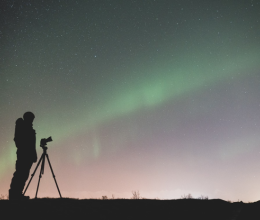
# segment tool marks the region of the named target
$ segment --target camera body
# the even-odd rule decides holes
[[[45,147],[49,141],[50,142],[53,141],[51,136],[49,137],[45,139],[46,138],[41,139],[40,144],[41,147]]]

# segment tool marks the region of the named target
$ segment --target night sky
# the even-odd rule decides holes
[[[40,139],[52,136],[53,142],[48,143],[48,151],[52,166],[63,197],[84,198],[98,198],[105,196],[119,198],[130,198],[133,191],[139,191],[141,198],[177,199],[190,193],[195,199],[201,195],[225,200],[251,202],[260,200],[260,0],[220,0],[216,1],[200,0],[50,0],[4,0],[0,5],[0,194],[7,194],[15,167],[16,149],[13,139],[16,119],[20,117],[27,111],[31,111],[35,114],[34,127],[36,131],[38,159],[41,155]],[[38,194],[39,197],[60,197],[49,169],[46,163]],[[39,169],[26,194],[34,198],[39,173]],[[35,169],[35,163],[30,172]]]

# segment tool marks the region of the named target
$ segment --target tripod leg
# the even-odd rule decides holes
[[[45,160],[45,155],[42,161],[41,171],[42,175],[44,174]]]
[[[36,168],[35,169],[31,176],[30,180],[27,185],[25,191],[23,192],[23,196],[27,190],[27,189],[29,186],[33,177],[34,176],[37,169],[43,158],[43,154],[37,164]]]
[[[49,158],[48,154],[46,154],[49,165],[54,179],[55,183],[59,193],[60,197],[61,198],[62,198],[58,185],[53,171]]]
[[[41,168],[40,172],[39,177],[37,188],[35,198],[37,198],[38,191],[40,182],[40,180],[42,176],[44,170],[44,166],[45,162],[44,164],[45,158],[45,154],[43,154]]]

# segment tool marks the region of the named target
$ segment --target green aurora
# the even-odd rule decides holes
[[[214,62],[206,56],[197,58],[197,63],[206,63],[199,67],[195,67],[190,64],[176,69],[172,64],[165,65],[165,69],[149,68],[143,71],[149,72],[150,78],[141,80],[138,82],[134,82],[132,87],[120,88],[115,88],[117,95],[110,98],[105,96],[104,100],[92,110],[76,107],[76,109],[81,109],[76,120],[68,120],[66,124],[60,125],[55,124],[55,118],[50,117],[39,120],[41,133],[44,137],[50,135],[50,130],[56,132],[52,135],[57,143],[82,131],[86,132],[94,129],[100,124],[106,123],[119,117],[123,117],[127,115],[132,114],[136,111],[148,108],[152,108],[161,105],[169,100],[177,99],[185,95],[204,89],[204,85],[216,84],[222,81],[228,80],[246,74],[245,70],[253,69],[259,68],[257,52],[250,55],[234,57],[234,60],[229,60],[223,59],[213,66],[206,64]],[[16,157],[14,144],[12,141],[7,148],[8,150],[0,157],[0,177],[3,177],[8,168],[14,164]],[[99,145],[98,137],[95,135],[95,142],[93,146],[93,153],[92,157],[97,158],[103,147]],[[76,154],[75,163],[82,160],[82,154]]]

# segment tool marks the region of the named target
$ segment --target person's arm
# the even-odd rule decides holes
[[[24,134],[23,136],[24,128],[24,122],[22,118],[20,118],[16,120],[15,132],[14,139],[17,149],[18,148],[22,146],[24,141]]]

